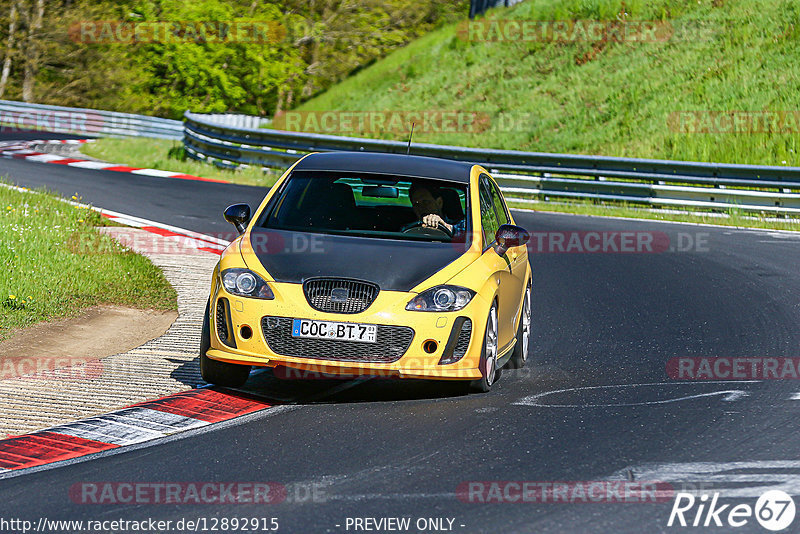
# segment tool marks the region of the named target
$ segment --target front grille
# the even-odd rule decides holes
[[[316,310],[327,312],[349,314],[359,313],[367,309],[379,294],[379,286],[373,283],[350,279],[330,278],[314,278],[305,281],[303,285],[304,293],[309,304]]]
[[[219,339],[225,344],[232,347],[236,345],[231,338],[228,326],[229,322],[228,320],[229,314],[227,310],[228,300],[224,298],[220,298],[217,302],[215,319],[217,332]]]
[[[269,348],[275,353],[286,356],[327,360],[381,363],[391,363],[400,359],[407,350],[414,336],[414,331],[411,327],[378,325],[375,343],[340,340],[301,338],[292,337],[292,319],[283,317],[263,317],[262,322],[262,331]]]

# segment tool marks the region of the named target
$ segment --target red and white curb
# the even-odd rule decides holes
[[[35,162],[57,164],[89,169],[123,172],[140,175],[168,178],[221,183],[229,183],[223,180],[205,178],[187,174],[148,168],[140,168],[114,163],[87,160],[40,152],[30,148],[34,146],[46,144],[81,144],[91,141],[86,139],[76,140],[42,140],[11,142],[0,145],[0,157],[12,159],[22,159]]]
[[[137,217],[85,205],[73,200],[61,199],[70,206],[93,209],[105,217],[132,227],[103,227],[105,233],[135,235],[131,232],[151,233],[152,239],[134,240],[134,244],[143,244],[148,250],[144,252],[165,274],[178,293],[179,317],[164,335],[130,351],[101,359],[104,370],[101,376],[87,377],[78,373],[75,380],[22,376],[0,381],[0,411],[3,419],[0,432],[10,438],[0,442],[0,478],[13,475],[10,471],[68,459],[125,445],[139,443],[240,415],[252,409],[265,407],[264,402],[235,400],[242,398],[227,393],[224,400],[209,398],[223,395],[213,390],[193,390],[157,401],[133,404],[172,393],[199,379],[187,364],[195,359],[201,322],[207,295],[196,292],[197,284],[204,283],[216,260],[210,261],[228,245],[228,240]],[[116,409],[120,406],[129,407],[106,416],[86,417],[92,414]],[[22,187],[0,183],[3,187],[33,194],[39,193]],[[201,252],[197,259],[184,258],[190,247]],[[186,410],[187,400],[207,408]],[[62,424],[77,419],[78,423]]]
[[[141,443],[161,438],[187,430],[199,428],[270,408],[272,404],[249,396],[232,392],[223,392],[212,389],[195,389],[135,405],[105,414],[19,436],[10,437],[0,441],[0,474],[82,457],[108,450]]]
[[[124,225],[141,229],[175,242],[176,248],[185,249],[194,249],[221,255],[222,251],[228,246],[229,241],[204,234],[132,216],[98,208],[86,206],[97,211],[104,217]],[[84,205],[73,203],[77,205]]]

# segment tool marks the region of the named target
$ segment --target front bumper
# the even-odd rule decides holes
[[[271,282],[270,286],[275,294],[275,300],[262,300],[233,296],[215,282],[212,292],[209,322],[211,326],[211,348],[207,353],[209,358],[231,363],[274,367],[278,366],[333,375],[436,379],[447,380],[470,380],[480,378],[479,362],[489,305],[478,293],[462,311],[444,313],[406,311],[405,306],[416,294],[396,291],[381,291],[373,303],[364,312],[353,314],[326,313],[313,309],[306,300],[301,284]],[[286,322],[295,318],[378,325],[378,341],[374,343],[328,340],[306,343],[294,338],[285,330]],[[450,356],[448,363],[442,363],[444,354]],[[225,321],[224,328],[217,328],[219,321]],[[465,323],[470,327],[467,340]]]

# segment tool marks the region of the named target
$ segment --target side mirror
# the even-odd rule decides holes
[[[508,249],[526,244],[531,236],[524,228],[509,224],[504,224],[499,227],[496,233],[496,244],[494,249],[498,255],[502,256],[506,253]]]
[[[225,220],[235,226],[240,235],[244,233],[250,220],[250,208],[248,204],[235,204],[225,208],[224,215]]]

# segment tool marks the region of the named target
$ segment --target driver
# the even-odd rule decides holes
[[[444,201],[441,191],[437,186],[425,184],[419,184],[413,183],[410,189],[409,194],[414,212],[420,220],[423,228],[436,228],[440,226],[444,227],[454,236],[461,234],[465,231],[465,218],[458,221],[447,221],[444,217],[442,212]]]

